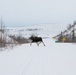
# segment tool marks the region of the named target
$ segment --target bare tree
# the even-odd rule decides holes
[[[1,16],[0,23],[0,46],[2,47],[3,46],[5,41],[4,42],[4,38],[3,35],[4,37],[5,26],[2,18]]]

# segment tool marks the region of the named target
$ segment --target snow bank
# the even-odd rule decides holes
[[[76,75],[76,44],[64,43],[55,43],[55,41],[51,38],[52,37],[50,36],[55,34],[56,36],[57,30],[56,32],[57,28],[57,26],[53,31],[52,33],[52,27],[54,26],[50,27],[50,25],[48,29],[48,27],[43,25],[44,28],[42,29],[45,31],[41,31],[41,32],[39,35],[47,36],[47,35],[41,33],[43,33],[49,34],[48,37],[50,38],[46,39],[43,39],[44,42],[46,46],[43,46],[42,42],[38,47],[36,43],[33,43],[31,47],[30,44],[25,44],[18,46],[17,46],[12,49],[8,49],[5,51],[0,52],[0,75]]]

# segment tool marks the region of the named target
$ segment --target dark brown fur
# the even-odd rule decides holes
[[[37,43],[38,47],[41,42],[42,42],[44,46],[45,46],[45,45],[41,37],[33,36],[32,35],[29,39],[32,41],[31,44],[33,43]]]

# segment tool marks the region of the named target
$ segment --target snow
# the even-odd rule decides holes
[[[25,44],[17,46],[12,49],[10,49],[10,48],[0,52],[0,75],[76,75],[76,44],[66,43],[55,43],[55,40],[50,37],[54,37],[51,35],[57,35],[55,34],[60,32],[56,30],[58,30],[60,29],[57,29],[58,25],[56,28],[53,26],[52,26],[54,29],[54,31],[51,27],[51,24],[49,27],[42,25],[41,28],[43,28],[43,31],[41,30],[38,34],[44,37],[45,35],[46,37],[48,33],[48,37],[50,38],[44,39],[43,40],[46,46],[43,46],[42,42],[38,47],[36,43],[33,43],[30,47],[30,44]],[[43,32],[46,33],[47,34],[42,34]],[[32,26],[35,27],[37,26]],[[53,30],[53,34],[52,32]],[[62,28],[63,30],[63,27]]]

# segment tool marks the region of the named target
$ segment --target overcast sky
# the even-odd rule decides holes
[[[4,20],[6,25],[11,25],[9,26],[14,25],[31,25],[35,24],[50,23],[70,23],[75,20],[76,20],[76,0],[0,0],[0,17],[3,16],[3,20]]]

